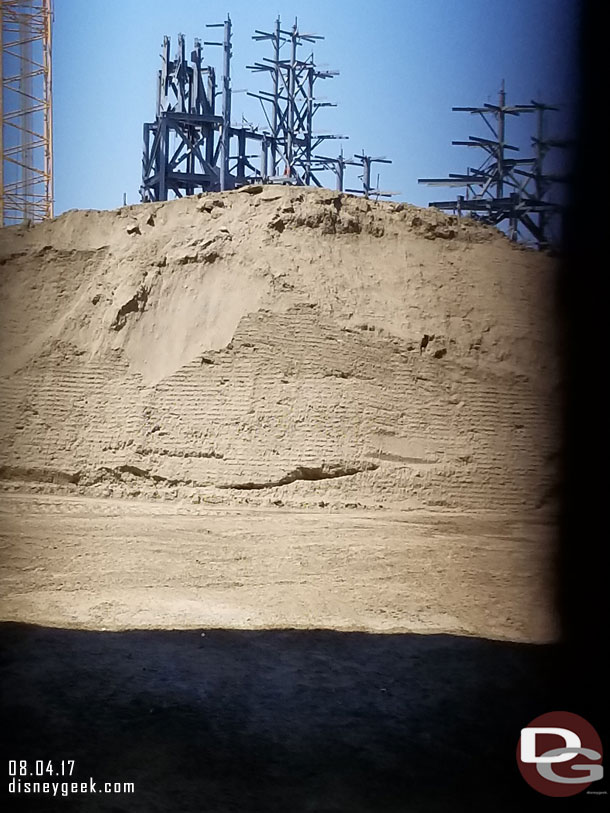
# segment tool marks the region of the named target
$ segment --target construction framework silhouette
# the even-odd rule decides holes
[[[463,112],[480,117],[488,129],[487,137],[470,136],[468,140],[454,140],[451,144],[483,151],[484,161],[476,168],[467,167],[467,173],[451,173],[447,178],[419,178],[418,183],[436,187],[444,186],[465,189],[465,195],[458,195],[456,199],[430,202],[430,206],[461,215],[466,214],[473,218],[498,226],[505,224],[510,240],[530,240],[540,249],[547,248],[551,242],[553,221],[562,216],[563,206],[551,197],[558,183],[567,183],[570,176],[545,171],[545,159],[552,148],[570,148],[570,140],[548,137],[545,118],[549,112],[558,111],[557,107],[533,100],[528,104],[507,105],[504,82],[502,82],[497,105],[488,103],[477,107],[453,107],[452,111]],[[531,138],[532,155],[519,156],[519,147],[506,142],[507,120],[528,114],[535,116],[536,132]]]
[[[0,225],[12,225],[29,221],[38,221],[53,216],[53,148],[52,125],[52,0],[0,0]]]
[[[312,54],[302,54],[302,49],[325,38],[301,30],[297,21],[286,29],[278,16],[271,31],[255,30],[253,40],[271,44],[271,55],[246,67],[258,74],[266,74],[270,81],[270,90],[247,93],[260,101],[265,123],[261,126],[232,120],[231,62],[233,54],[231,20],[229,15],[223,23],[211,24],[206,28],[222,29],[223,37],[217,41],[195,40],[189,53],[184,35],[179,35],[177,51],[172,55],[170,38],[164,37],[157,81],[156,120],[144,124],[141,199],[145,201],[167,200],[170,195],[180,197],[194,193],[238,188],[250,184],[289,184],[323,187],[322,173],[333,174],[335,188],[343,192],[346,165],[361,169],[361,188],[347,190],[369,197],[389,197],[395,193],[381,190],[371,179],[371,164],[392,162],[386,158],[362,154],[345,159],[342,149],[337,157],[319,154],[321,144],[348,138],[313,129],[320,108],[336,106],[315,96],[317,84],[336,75],[337,71],[320,69]],[[203,63],[202,50],[204,46],[220,46],[223,50],[223,68],[221,81],[217,82],[215,69]],[[216,103],[221,96],[221,110]]]

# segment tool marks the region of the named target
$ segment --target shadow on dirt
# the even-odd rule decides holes
[[[10,623],[0,625],[4,695],[3,718],[10,758],[33,760],[75,759],[74,780],[97,781],[98,794],[64,798],[12,796],[10,810],[209,813],[379,813],[446,811],[512,810],[533,794],[516,771],[515,752],[520,728],[542,712],[555,708],[553,675],[559,654],[556,647],[514,644],[446,635],[375,634],[284,630],[243,631],[225,630],[99,632],[53,629]],[[98,790],[104,781],[135,782],[135,794],[101,795]]]

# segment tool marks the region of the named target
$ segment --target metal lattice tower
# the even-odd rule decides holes
[[[232,110],[231,65],[232,53],[232,22],[228,15],[224,23],[207,25],[208,28],[223,28],[224,36],[222,42],[205,42],[206,45],[223,47],[222,112],[222,122],[219,147],[220,155],[220,190],[232,189],[257,181],[262,181],[266,173],[266,166],[268,142],[267,134],[259,131],[258,127],[242,122],[240,126],[232,125]],[[255,153],[249,153],[249,145],[253,141],[255,145]],[[259,160],[260,167],[251,162]]]
[[[452,144],[482,150],[485,154],[483,162],[476,168],[468,168],[466,173],[451,173],[448,178],[423,178],[417,182],[433,186],[449,186],[466,188],[465,195],[459,195],[455,200],[430,202],[430,206],[460,214],[467,212],[477,219],[498,226],[507,222],[509,238],[513,240],[525,237],[532,239],[539,248],[547,247],[550,241],[549,224],[552,217],[561,214],[562,207],[548,197],[555,183],[568,180],[565,176],[544,173],[545,158],[552,147],[568,147],[568,141],[547,138],[545,132],[545,114],[558,108],[534,101],[526,105],[507,105],[504,83],[502,84],[497,105],[487,104],[481,107],[453,107],[452,111],[465,112],[480,116],[493,137],[470,136],[468,141],[452,141]],[[520,149],[506,142],[507,119],[523,114],[536,114],[536,135],[531,138],[534,155],[527,157],[513,157]]]
[[[52,0],[0,0],[0,225],[8,225],[29,221],[37,221],[53,216],[52,72],[51,50],[52,40]]]

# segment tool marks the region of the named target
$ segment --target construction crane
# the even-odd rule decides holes
[[[53,216],[52,72],[52,38],[53,0],[0,0],[0,225],[5,226],[31,221],[39,221]]]

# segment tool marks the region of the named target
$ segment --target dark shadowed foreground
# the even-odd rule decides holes
[[[28,761],[74,759],[76,780],[134,782],[135,794],[93,795],[62,798],[12,796],[9,809],[40,811],[106,811],[113,813],[230,813],[390,813],[442,811],[513,810],[528,799],[544,806],[549,800],[535,795],[516,772],[515,750],[520,728],[541,712],[554,708],[554,672],[559,656],[557,646],[520,644],[446,635],[380,634],[318,630],[198,630],[109,632],[54,629],[7,622],[0,629],[3,651],[4,715],[9,757]]]

